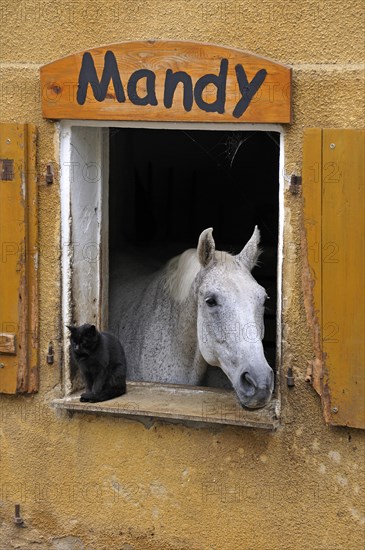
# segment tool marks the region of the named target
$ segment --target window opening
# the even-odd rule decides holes
[[[200,231],[213,226],[216,249],[239,253],[250,237],[256,224],[260,227],[262,256],[252,275],[266,290],[270,297],[266,307],[264,349],[267,361],[275,371],[280,363],[281,304],[277,297],[277,287],[281,296],[282,229],[283,219],[281,164],[283,156],[280,128],[245,126],[243,131],[216,124],[202,125],[201,129],[191,124],[169,124],[121,123],[79,121],[75,122],[61,122],[61,190],[62,242],[69,245],[62,248],[62,324],[93,322],[102,329],[117,330],[118,319],[112,312],[114,296],[123,278],[134,267],[135,276],[157,270],[171,258],[189,248],[196,248]],[[276,386],[270,403],[262,409],[246,410],[239,405],[234,391],[225,389],[231,384],[220,369],[212,368],[202,382],[206,387],[130,381],[126,395],[107,403],[94,404],[80,403],[77,392],[82,388],[78,372],[72,369],[69,360],[69,333],[65,328],[63,344],[64,363],[63,376],[64,397],[53,402],[55,407],[71,411],[83,411],[134,417],[166,418],[175,421],[229,424],[273,429],[277,426],[280,413],[280,388]],[[126,255],[134,262],[125,262]]]
[[[117,333],[119,319],[111,306],[117,285],[132,268],[137,276],[143,273],[150,273],[162,267],[167,260],[189,248],[196,248],[201,231],[211,226],[217,249],[237,254],[251,237],[255,224],[260,228],[262,253],[252,275],[266,290],[270,298],[266,304],[264,348],[266,358],[275,373],[277,358],[276,348],[277,326],[277,265],[279,210],[279,155],[280,133],[268,131],[226,131],[150,129],[138,128],[109,128],[109,330]],[[229,380],[219,368],[209,368],[203,385],[230,388]]]

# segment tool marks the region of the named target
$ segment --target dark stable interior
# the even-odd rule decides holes
[[[196,248],[201,231],[211,226],[217,249],[238,254],[251,236],[256,224],[260,228],[262,253],[259,264],[253,271],[254,277],[266,290],[270,298],[266,305],[264,348],[267,361],[275,370],[276,350],[276,317],[279,174],[279,133],[260,131],[235,132],[229,131],[169,130],[110,128],[109,220],[109,256],[111,269],[117,260],[118,252],[125,249],[152,255],[162,264],[170,258],[188,248]]]

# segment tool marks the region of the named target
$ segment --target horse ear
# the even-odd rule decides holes
[[[260,239],[260,231],[256,225],[254,231],[250,239],[247,243],[243,249],[236,257],[239,261],[241,263],[251,271],[257,263],[258,258],[261,252],[259,247]]]
[[[205,267],[213,260],[215,251],[215,244],[214,240],[212,236],[213,228],[208,228],[203,231],[200,236],[199,239],[197,251],[200,264]]]

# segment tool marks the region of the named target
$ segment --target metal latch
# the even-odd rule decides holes
[[[16,355],[16,335],[13,333],[8,333],[0,332],[0,354],[12,355]]]
[[[12,159],[0,159],[0,180],[5,181],[10,181],[14,180],[14,160]]]
[[[20,505],[18,504],[15,505],[15,510],[14,523],[20,527],[25,527],[24,521],[22,517],[20,515]]]

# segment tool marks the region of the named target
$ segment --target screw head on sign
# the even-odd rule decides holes
[[[334,144],[336,143],[331,143],[330,146],[331,149],[334,149],[336,145]]]
[[[332,413],[336,414],[338,411],[338,407],[334,407],[331,409]]]

